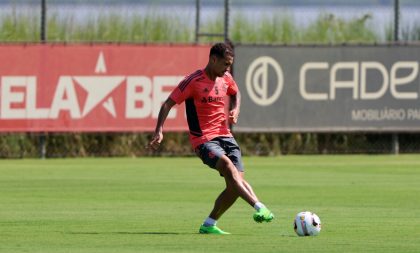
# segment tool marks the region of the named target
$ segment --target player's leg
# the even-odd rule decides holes
[[[254,204],[255,200],[251,199],[252,197],[248,191],[242,183],[242,178],[237,170],[230,160],[224,154],[217,162],[215,167],[224,178],[225,178],[226,186],[225,190],[219,195],[215,202],[213,209],[208,217],[200,228],[199,232],[202,233],[224,234],[227,233],[217,228],[216,223],[219,218],[230,208],[240,195],[243,199],[245,194],[249,198],[248,203]]]
[[[257,222],[261,223],[262,222],[269,222],[274,219],[274,216],[268,208],[258,200],[258,198],[254,192],[251,186],[244,178],[244,173],[241,173],[243,181],[243,183],[245,187],[251,195],[253,195],[257,200],[257,202],[254,206],[257,212],[253,214],[253,219]]]
[[[227,188],[229,188],[249,204],[253,207],[258,201],[255,195],[254,195],[248,190],[243,182],[243,179],[241,174],[229,158],[225,155],[218,160],[216,164],[216,168],[219,172],[224,177],[226,182]]]
[[[257,210],[253,217],[256,222],[270,222],[274,217],[274,216],[269,209],[265,207],[265,205],[261,203],[258,199],[251,186],[244,178],[244,167],[242,162],[241,151],[236,141],[232,136],[227,138],[223,138],[224,147],[228,157],[232,162],[240,173],[241,178],[243,184],[248,191],[250,195],[251,195],[256,199],[256,203],[252,206]]]
[[[257,211],[253,216],[254,220],[257,222],[261,222],[265,221],[266,222],[270,222],[274,217],[274,216],[269,209],[266,208],[262,203],[258,201],[254,206],[254,207]],[[251,186],[245,179],[243,179],[243,183],[251,195],[255,196],[256,199],[258,199]],[[243,177],[243,172],[242,175]]]
[[[233,164],[231,160],[225,156],[221,157],[216,165],[216,169],[224,176],[228,187],[232,187],[236,191],[238,195],[242,198],[258,211],[252,216],[256,222],[269,222],[275,217],[272,213],[265,205],[260,202],[255,194],[252,190],[252,188],[242,177],[240,173]],[[249,188],[245,187],[246,184]]]
[[[235,202],[238,197],[238,195],[235,190],[231,187],[226,186],[226,188],[219,195],[215,201],[213,209],[208,217],[204,221],[202,225],[200,226],[199,233],[206,234],[229,234],[216,226],[217,221],[228,208]],[[226,154],[225,153],[218,140],[216,139],[203,144],[196,148],[196,152],[203,162],[205,164],[214,169],[216,168],[216,164],[220,157]]]
[[[218,197],[215,202],[214,207],[209,216],[211,218],[217,220],[233,205],[239,196],[235,190],[231,187],[230,188],[227,182],[226,183],[226,188]],[[242,181],[249,194],[253,195],[257,200],[258,202],[258,199],[252,189],[252,188],[246,180],[244,180],[244,172],[240,172],[239,174],[240,174]]]
[[[213,210],[211,212],[209,216],[211,218],[215,220],[218,220],[235,202],[238,198],[239,196],[234,189],[228,187],[223,191],[222,191],[216,200],[214,204]]]
[[[258,198],[254,192],[251,186],[244,178],[244,172],[241,172],[240,174],[244,185],[246,189],[247,189],[249,193],[257,199],[257,201],[259,201]]]
[[[214,206],[209,216],[205,220],[201,226],[199,231],[200,233],[223,234],[229,234],[223,231],[216,226],[216,223],[226,210],[230,208],[237,199],[238,197],[235,190],[227,186],[220,194],[215,201]]]
[[[251,186],[243,179],[243,167],[239,148],[234,140],[233,146],[236,146],[239,153],[238,155],[236,150],[233,156],[227,158],[225,148],[229,150],[230,143],[226,143],[219,137],[196,148],[197,155],[202,159],[203,163],[208,165],[210,167],[218,170],[221,175],[224,176],[226,184],[226,189],[220,194],[216,200],[212,211],[201,226],[199,231],[200,233],[215,234],[228,234],[216,226],[217,221],[233,204],[239,196],[246,200],[249,204],[258,210],[264,210],[260,207],[265,207],[258,199],[253,191]],[[274,217],[270,212],[264,214],[265,221],[269,221]],[[231,158],[236,164],[232,164]]]

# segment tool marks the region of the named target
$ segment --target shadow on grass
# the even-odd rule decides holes
[[[132,232],[126,232],[122,231],[118,232],[71,232],[65,232],[59,231],[66,234],[79,235],[198,235],[203,236],[202,234],[196,233],[188,233],[168,232],[156,232],[152,231]],[[250,236],[250,234],[246,234],[236,233],[228,236]],[[298,237],[294,235],[289,235],[283,234],[285,235],[280,235],[280,237]]]
[[[174,235],[187,234],[191,234],[189,233],[185,233],[167,232],[65,232],[66,234],[83,235],[101,235],[105,234],[124,235]]]

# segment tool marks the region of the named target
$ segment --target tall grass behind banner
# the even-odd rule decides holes
[[[368,22],[371,17],[370,15],[364,15],[359,18],[347,21],[339,18],[333,15],[323,14],[312,24],[304,30],[301,43],[329,43],[333,44],[350,43],[372,43],[380,40],[374,29],[373,29],[368,26]]]
[[[412,25],[407,27],[403,27],[401,32],[402,34],[402,40],[407,41],[420,41],[420,22],[417,22]]]
[[[61,17],[55,13],[48,13],[47,28],[47,42],[104,42],[149,43],[194,43],[194,25],[176,16],[166,16],[152,11],[144,15],[127,15],[115,13],[105,13],[96,17],[89,18],[82,23],[73,17]],[[239,13],[231,18],[230,37],[234,43],[295,44],[316,43],[332,44],[351,43],[371,43],[384,41],[377,32],[385,30],[386,40],[392,41],[392,26],[380,27],[370,27],[369,22],[372,16],[361,13],[360,17],[350,20],[346,20],[327,13],[322,14],[307,27],[301,27],[296,24],[293,17],[285,13],[264,17],[256,22]],[[267,133],[251,134],[241,133],[236,135],[245,155],[269,155],[311,153],[388,153],[391,149],[391,139],[389,134],[327,134],[299,133],[287,134]],[[83,133],[53,134],[46,135],[46,157],[107,156],[182,155],[193,155],[186,133],[166,133],[162,150],[155,152],[145,148],[152,133]],[[32,13],[19,14],[11,13],[0,16],[0,42],[40,42],[40,14]],[[37,157],[39,153],[39,134],[0,134],[0,158],[15,157]],[[420,152],[420,139],[418,135],[400,135],[400,151],[405,152]],[[203,24],[200,28],[203,32],[214,33],[222,33],[224,29],[223,16],[221,15]],[[420,24],[416,24],[411,27],[402,28],[402,39],[407,40],[420,40]],[[202,43],[219,41],[223,38],[200,38]]]
[[[18,15],[13,13],[9,15],[0,16],[0,41],[3,42],[9,42],[7,41],[15,42],[40,41],[40,22],[39,18],[35,15],[30,14],[26,15]]]
[[[301,42],[301,35],[302,31],[294,24],[291,17],[287,16],[275,16],[263,18],[260,22],[254,22],[246,18],[246,16],[241,15],[237,15],[233,20],[232,24],[231,33],[231,38],[233,42],[252,43],[297,43]]]
[[[103,14],[96,17],[87,18],[84,23],[77,21],[72,17],[59,17],[59,15],[54,13],[49,13],[47,23],[47,42],[116,42],[139,43],[160,43],[169,42],[173,43],[180,42],[186,43],[194,40],[193,28],[184,19],[173,17],[166,17],[162,14],[149,13],[143,16],[137,15],[133,15],[125,16],[120,14],[114,13]],[[21,15],[14,13],[8,15],[0,16],[0,42],[40,42],[40,26],[39,15],[31,14]]]
[[[56,13],[48,13],[47,26],[47,42],[115,42],[148,43],[162,42],[175,43],[189,43],[194,42],[195,26],[181,17],[173,16],[166,16],[153,11],[143,15],[132,14],[126,15],[111,12],[88,18],[83,23],[70,16],[61,17]],[[301,27],[296,24],[293,17],[286,13],[264,16],[257,22],[240,13],[231,18],[230,37],[233,42],[250,43],[271,43],[275,44],[296,43],[330,43],[359,42],[373,42],[382,40],[375,29],[368,26],[371,16],[367,14],[351,20],[345,20],[330,14],[322,14],[311,24],[307,27]],[[5,42],[14,42],[18,41],[35,42],[40,41],[40,19],[38,13],[30,13],[20,14],[15,12],[0,16],[0,41]],[[224,29],[224,17],[220,15],[201,25],[200,30],[209,33],[222,33]],[[405,38],[418,38],[419,24],[403,31],[414,34]],[[206,42],[220,41],[222,38],[217,37],[203,38],[199,41]],[[384,27],[379,29],[388,29]]]

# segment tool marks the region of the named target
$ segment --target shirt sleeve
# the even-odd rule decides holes
[[[235,95],[238,91],[238,87],[232,76],[229,72],[226,72],[225,75],[226,78],[225,79],[228,85],[227,94],[228,95]]]
[[[188,77],[189,76],[185,77],[171,93],[170,96],[171,99],[179,105],[180,104],[190,97],[191,97],[191,85],[186,84],[187,80],[188,82]]]

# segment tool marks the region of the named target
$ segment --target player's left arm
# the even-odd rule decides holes
[[[238,120],[240,110],[240,106],[241,98],[239,89],[235,81],[229,72],[226,72],[225,75],[226,81],[228,85],[227,94],[230,98],[230,108],[228,118],[228,122],[231,124],[236,124]]]
[[[232,124],[236,124],[238,120],[240,109],[240,98],[241,98],[239,90],[233,95],[230,95],[231,107],[230,111],[229,112],[229,123]]]

